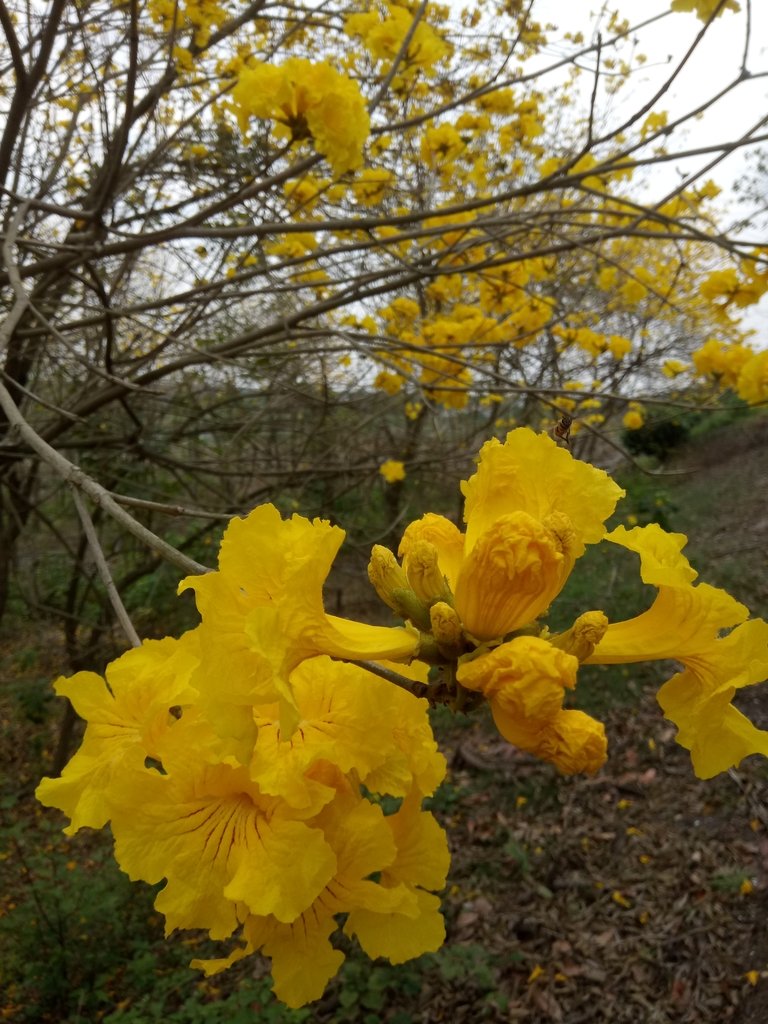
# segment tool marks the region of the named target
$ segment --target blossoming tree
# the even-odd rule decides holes
[[[621,490],[605,475],[548,437],[523,427],[483,446],[477,470],[464,485],[466,531],[433,513],[407,526],[399,557],[374,547],[369,577],[403,625],[381,628],[325,613],[321,589],[344,533],[324,519],[282,518],[285,508],[326,511],[329,480],[349,490],[380,475],[395,488],[418,459],[443,459],[445,423],[463,454],[517,420],[575,432],[642,425],[644,407],[697,374],[755,404],[768,398],[767,355],[753,347],[738,313],[768,291],[766,248],[722,229],[711,172],[725,154],[764,142],[762,116],[742,137],[687,149],[681,134],[717,97],[671,120],[664,96],[720,17],[742,18],[735,0],[672,0],[635,27],[613,14],[561,40],[563,56],[551,60],[535,3],[488,0],[459,13],[425,2],[283,7],[239,0],[54,0],[48,8],[0,3],[0,24],[7,43],[0,162],[3,244],[0,406],[0,611],[8,597],[11,566],[31,526],[45,531],[70,576],[63,600],[22,590],[29,603],[56,607],[66,624],[72,668],[85,668],[76,624],[84,606],[99,594],[90,624],[97,635],[115,613],[134,647],[100,675],[85,670],[56,685],[88,723],[83,745],[61,776],[41,783],[39,797],[69,814],[72,829],[112,824],[118,860],[132,877],[167,882],[157,901],[170,929],[196,927],[240,945],[202,969],[214,971],[259,949],[272,959],[276,992],[292,1006],[317,998],[341,961],[331,938],[341,925],[371,955],[401,961],[438,946],[444,936],[437,895],[447,872],[446,838],[422,804],[445,772],[425,715],[428,703],[470,708],[487,700],[505,738],[568,771],[596,771],[606,755],[601,725],[563,703],[581,663],[676,658],[683,666],[658,697],[704,778],[765,749],[765,738],[730,704],[734,690],[766,675],[766,627],[727,595],[695,580],[678,536],[653,527],[603,534]],[[585,547],[605,540],[639,554],[641,576],[659,595],[637,620],[610,622],[610,610],[586,609],[569,630],[552,634],[544,617]],[[119,594],[162,560],[186,573],[203,621],[180,638],[140,641]],[[690,42],[661,84],[627,111],[610,99],[642,74],[642,29],[666,17],[688,28]],[[208,571],[196,543],[212,525],[268,500],[226,528],[217,571]],[[654,188],[653,168],[683,157],[700,160],[673,188]],[[762,74],[745,17],[743,59],[725,93]],[[83,572],[90,557],[102,582]],[[365,444],[349,444],[364,424]]]
[[[322,510],[334,473],[345,490],[368,481],[386,459],[412,464],[436,457],[429,424],[452,415],[453,446],[469,453],[488,432],[502,432],[514,420],[550,426],[565,412],[581,427],[639,426],[646,403],[698,373],[756,403],[765,399],[765,355],[751,347],[738,313],[767,289],[764,252],[749,241],[729,237],[718,220],[713,169],[726,154],[760,143],[760,122],[738,139],[714,140],[675,188],[653,188],[653,169],[698,152],[680,134],[717,96],[672,119],[663,107],[666,92],[721,17],[743,18],[734,2],[660,5],[648,21],[669,20],[690,43],[665,78],[635,105],[617,107],[612,98],[643,78],[642,30],[613,15],[561,39],[562,58],[546,57],[557,30],[537,22],[535,4],[487,2],[458,13],[430,3],[279,8],[236,0],[90,2],[46,8],[0,5],[7,50],[0,156],[4,233],[0,478],[0,609],[7,600],[11,568],[30,526],[46,531],[78,594],[83,560],[50,525],[62,515],[81,521],[55,492],[61,478],[91,490],[107,548],[140,533],[124,581],[151,570],[170,550],[156,538],[169,511],[182,516],[175,547],[193,548],[208,516],[239,511],[277,492]],[[367,422],[362,416],[324,431],[351,390],[368,402],[376,389],[375,417],[387,419],[388,446],[368,446],[357,460],[334,438]],[[761,73],[746,17],[744,59],[720,93],[733,93]],[[50,607],[52,594],[31,594],[19,578],[26,600]],[[79,598],[60,610],[68,622],[78,619]]]

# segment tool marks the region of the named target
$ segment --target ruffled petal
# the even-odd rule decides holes
[[[687,543],[687,537],[683,534],[666,532],[656,522],[642,527],[635,527],[629,530],[622,526],[617,527],[604,539],[640,554],[641,578],[647,584],[658,586],[686,586],[693,582],[698,574],[690,565],[687,559],[682,553],[682,549]]]
[[[416,895],[417,905],[417,915],[396,913],[385,914],[375,913],[365,910],[356,910],[350,913],[344,929],[347,934],[355,936],[368,956],[372,958],[385,957],[395,965],[429,952],[434,952],[441,947],[445,939],[445,924],[440,909],[440,899],[429,892],[418,891]]]
[[[513,511],[525,511],[540,522],[553,513],[564,513],[571,521],[574,531],[574,558],[582,555],[586,544],[598,542],[605,534],[604,522],[613,512],[617,502],[625,493],[604,471],[575,459],[545,434],[537,434],[528,428],[518,428],[508,434],[503,444],[496,439],[486,442],[480,452],[477,472],[467,481],[462,483],[462,491],[465,496],[466,547],[470,551],[481,535],[500,517]]]
[[[492,700],[491,707],[494,721],[500,733],[512,744],[554,765],[565,774],[594,773],[604,764],[607,756],[607,741],[603,724],[578,710],[562,710],[544,725],[529,725],[507,711],[504,707]]]
[[[426,542],[434,546],[438,554],[438,566],[447,579],[451,587],[455,588],[464,553],[464,536],[454,523],[442,516],[428,512],[421,519],[411,523],[404,532],[398,551],[407,573],[410,552],[419,541]]]
[[[700,778],[707,779],[738,765],[744,757],[757,753],[768,757],[768,731],[760,730],[731,704],[735,689],[726,685],[712,692],[698,680],[693,672],[687,671],[673,677],[659,690],[658,699],[666,717],[678,726],[677,742],[690,751],[695,774]]]
[[[72,819],[65,830],[70,835],[83,827],[101,828],[108,822],[115,806],[111,794],[112,780],[122,775],[135,781],[144,778],[144,764],[147,757],[157,758],[162,739],[176,723],[169,709],[194,697],[189,681],[199,661],[197,639],[193,631],[177,639],[150,640],[124,654],[108,666],[105,679],[92,672],[80,672],[69,678],[59,678],[54,685],[57,694],[69,698],[75,709],[87,722],[86,731],[79,751],[73,756],[60,777],[42,779],[35,794],[42,804],[63,810]]]
[[[556,536],[540,522],[525,512],[516,512],[497,518],[479,538],[462,565],[455,589],[455,607],[466,630],[475,637],[484,640],[500,637],[531,622],[546,609],[563,587],[570,567]]]
[[[631,619],[609,624],[603,638],[585,662],[597,664],[608,664],[670,659],[684,661],[688,655],[693,655],[709,647],[722,630],[743,621],[748,615],[748,609],[724,591],[706,584],[684,587],[661,587],[653,605],[645,612]]]
[[[304,823],[288,821],[262,822],[252,816],[247,822],[242,834],[237,836],[238,846],[233,859],[239,862],[232,879],[222,892],[226,898],[244,903],[253,914],[264,916],[271,914],[279,921],[290,924],[312,903],[336,872],[336,859],[321,830],[309,828]]]
[[[528,726],[549,721],[562,707],[565,689],[575,687],[578,667],[578,659],[537,637],[520,636],[459,666],[457,677],[460,684],[466,688],[482,692],[510,717],[526,722]]]
[[[257,918],[248,918],[243,929],[252,949],[259,949],[272,960],[273,989],[276,996],[289,1007],[297,1008],[321,997],[329,981],[339,971],[345,955],[332,947],[329,937],[336,928],[334,917],[318,917],[312,914],[306,914],[293,924],[277,924]]]

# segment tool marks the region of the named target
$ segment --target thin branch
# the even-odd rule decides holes
[[[346,663],[356,665],[377,676],[407,691],[416,696],[422,696],[426,688],[426,684],[415,681],[383,666],[375,662],[365,661],[351,661]]]
[[[27,446],[31,449],[69,484],[80,489],[129,532],[166,560],[184,572],[197,575],[206,573],[212,570],[183,554],[147,528],[127,512],[113,499],[108,490],[99,484],[45,441],[29,424],[19,410],[7,388],[0,381],[0,404],[9,422]]]
[[[105,557],[92,520],[85,504],[76,486],[71,485],[72,495],[87,540],[98,572],[116,616],[125,633],[127,638],[133,647],[141,647],[141,640],[136,631],[118,592]]]
[[[9,13],[4,2],[0,2],[0,21],[10,52],[16,78],[19,86],[24,87],[27,79],[27,73],[18,39],[14,27],[12,17]]]
[[[122,505],[150,511],[155,511],[175,517],[181,516],[212,520],[227,521],[237,514],[236,512],[228,513],[219,513],[208,510],[189,508],[182,505],[158,502],[134,497],[114,492],[110,492],[115,501]]]
[[[419,24],[425,14],[428,4],[428,0],[422,0],[403,39],[402,43],[382,84],[368,105],[369,112],[373,113],[386,94],[395,76],[400,65],[407,54],[409,48]]]

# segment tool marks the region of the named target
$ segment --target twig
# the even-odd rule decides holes
[[[129,641],[133,647],[141,647],[141,642],[118,592],[110,571],[95,529],[92,519],[82,498],[75,485],[71,484],[73,500],[78,513],[99,574],[115,613]]]
[[[204,574],[212,569],[186,556],[135,519],[114,500],[108,490],[94,480],[45,441],[30,425],[19,410],[7,388],[0,381],[0,404],[10,424],[26,444],[67,482],[86,494],[127,530],[154,551],[186,573]]]
[[[427,0],[423,0],[414,14],[413,19],[399,49],[385,78],[376,94],[370,102],[368,108],[370,113],[376,109],[384,97],[401,63],[407,54],[417,28],[427,9]]]
[[[347,664],[353,664],[358,666],[417,696],[422,695],[416,692],[416,687],[425,690],[427,684],[421,683],[404,676],[377,663],[368,661],[351,661]]]
[[[213,520],[229,520],[238,513],[215,512],[208,510],[189,508],[182,505],[158,502],[121,494],[113,491],[111,494],[115,501],[125,506],[160,512],[172,516],[187,516],[197,518]]]

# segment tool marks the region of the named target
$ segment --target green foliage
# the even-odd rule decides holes
[[[625,430],[622,434],[622,443],[628,452],[636,456],[647,456],[662,465],[676,455],[682,446],[692,441],[702,439],[723,428],[760,414],[761,410],[757,407],[751,407],[731,392],[727,392],[720,398],[718,408],[697,410],[668,406],[656,406],[650,413],[643,426],[636,430]],[[685,396],[688,402],[695,401],[695,394]]]
[[[222,985],[217,978],[206,980],[187,966],[193,955],[207,955],[209,943],[195,938],[165,942],[160,916],[153,910],[154,889],[130,882],[114,863],[108,838],[98,833],[66,838],[61,834],[59,821],[43,813],[33,822],[21,820],[0,829],[0,876],[5,897],[0,911],[0,1017],[22,1024],[81,1024],[96,1020],[127,1024],[237,1024],[297,1024],[310,1018],[309,1011],[291,1011],[274,1000],[269,975],[255,978],[234,970]]]
[[[689,418],[683,415],[657,415],[648,419],[643,426],[635,430],[624,430],[621,442],[632,455],[646,455],[655,457],[662,464],[687,440],[689,431]]]
[[[741,891],[743,886],[751,886],[751,881],[747,872],[741,871],[731,871],[717,874],[712,878],[711,882],[712,888],[716,891],[728,894],[733,894]]]
[[[421,973],[415,966],[419,961],[396,967],[382,960],[373,963],[351,958],[344,963],[339,980],[337,1020],[341,1022],[376,1024],[382,1019],[381,1012],[396,993],[407,995],[411,999],[418,995],[421,987]]]
[[[395,1001],[406,1001],[415,1007],[426,987],[437,985],[442,989],[453,988],[460,989],[464,998],[475,998],[479,1009],[484,1002],[498,1006],[498,957],[481,945],[469,943],[446,946],[433,954],[428,954],[401,965],[393,965],[381,959],[371,963],[352,954],[344,964],[337,983],[338,1008],[334,1015],[334,1021],[356,1024],[380,1024],[384,1019],[390,1024],[415,1024],[423,1018],[400,1009],[389,1015],[385,1009]]]
[[[766,414],[762,407],[751,407],[731,392],[726,392],[719,400],[718,408],[691,415],[689,426],[690,440],[700,440],[723,428],[748,419]]]
[[[48,721],[54,702],[54,696],[49,679],[38,677],[19,683],[11,687],[11,692],[15,698],[21,718],[32,725],[41,725]]]

